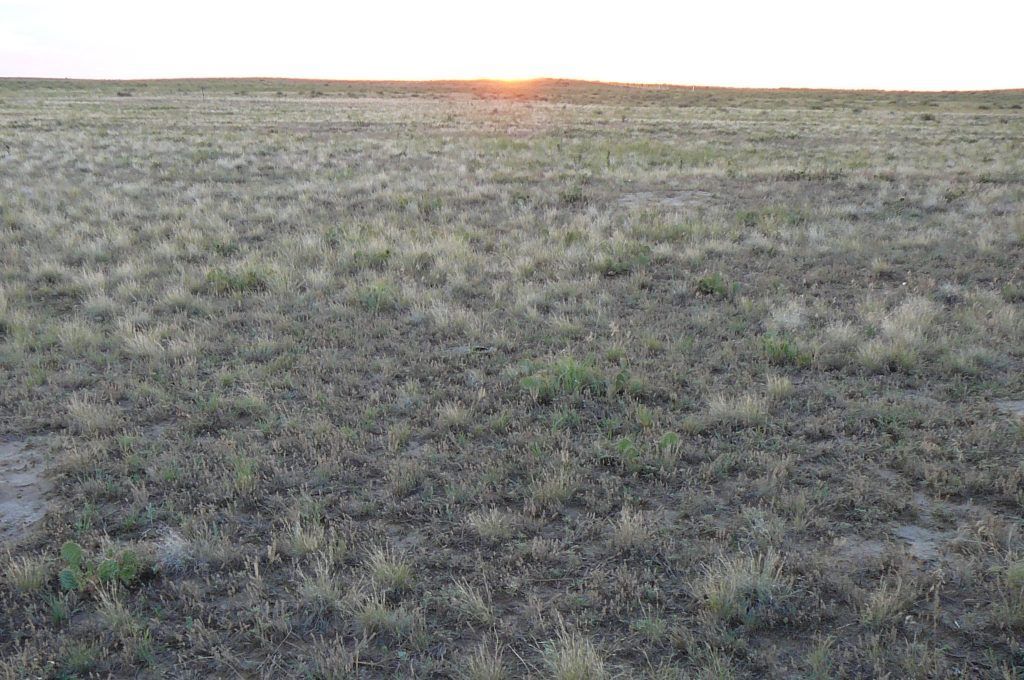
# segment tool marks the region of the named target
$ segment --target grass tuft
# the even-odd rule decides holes
[[[543,655],[551,677],[555,680],[601,680],[610,677],[603,659],[592,642],[574,631],[570,632],[563,629],[557,639],[546,644],[543,649]]]
[[[755,627],[772,619],[777,611],[782,608],[793,594],[791,581],[784,576],[782,560],[777,552],[770,549],[766,552],[758,555],[722,556],[718,561],[705,565],[703,578],[695,587],[696,592],[704,601],[707,612],[713,620],[724,623]]]

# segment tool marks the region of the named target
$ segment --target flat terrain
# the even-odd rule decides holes
[[[1022,677],[1024,648],[1024,92],[923,94],[716,90],[557,82],[412,84],[250,80],[104,83],[0,80],[0,542],[0,677],[451,677],[455,678]]]

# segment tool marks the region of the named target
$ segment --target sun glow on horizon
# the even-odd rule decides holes
[[[555,3],[524,0],[514,7],[457,0],[440,0],[435,3],[391,2],[337,5],[306,0],[209,3],[191,0],[163,4],[113,0],[82,3],[77,0],[0,0],[0,76],[112,78],[208,77],[285,77],[374,80],[446,80],[487,79],[515,85],[540,78],[568,78],[611,82],[760,87],[812,87],[894,89],[986,89],[1022,87],[1017,31],[1024,22],[1024,3],[982,0],[973,3],[865,0],[856,4],[793,0],[770,3],[728,0],[718,3],[663,3],[646,0],[609,8],[576,1]]]

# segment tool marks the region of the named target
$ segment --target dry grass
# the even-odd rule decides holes
[[[0,82],[0,475],[25,474],[21,441],[41,463],[47,514],[29,528],[2,526],[0,677],[1013,677],[1022,673],[1022,421],[1008,404],[1024,399],[1024,108],[1020,92],[951,94],[735,91],[554,82],[393,84],[269,80],[127,83]],[[60,546],[81,545],[83,562],[69,566]]]
[[[21,593],[34,593],[43,589],[51,575],[51,566],[47,559],[36,556],[22,555],[15,557],[8,557],[4,572],[6,582],[15,590]]]
[[[612,526],[611,539],[613,545],[620,550],[636,550],[648,545],[656,533],[652,518],[644,512],[627,507],[623,507],[618,517]]]
[[[741,623],[748,626],[760,625],[764,620],[773,617],[792,595],[792,584],[784,574],[779,554],[770,549],[765,554],[746,556],[723,557],[705,566],[704,577],[696,586],[696,591],[706,603],[707,611],[714,620],[729,623]]]
[[[591,641],[575,632],[570,632],[563,629],[557,639],[548,644],[544,649],[544,656],[552,680],[601,680],[610,677],[603,659]]]

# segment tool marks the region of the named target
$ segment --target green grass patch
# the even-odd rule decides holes
[[[774,335],[766,335],[761,338],[762,349],[770,364],[781,366],[794,366],[803,367],[809,365],[812,360],[812,354],[801,349],[792,339]]]
[[[253,268],[248,268],[237,270],[217,269],[209,270],[205,279],[205,290],[210,293],[223,296],[263,292],[269,288],[269,278],[266,272]]]

